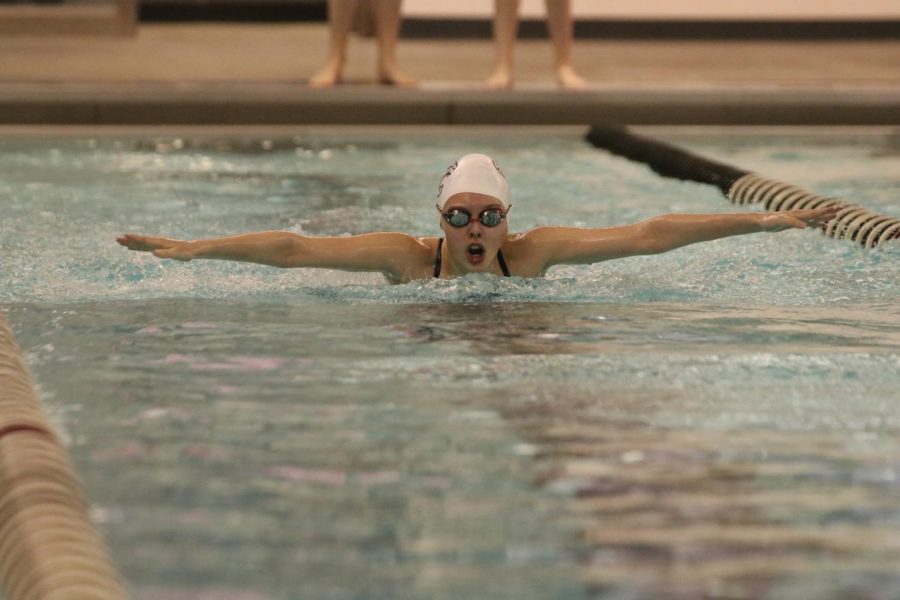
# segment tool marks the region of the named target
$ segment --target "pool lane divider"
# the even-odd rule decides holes
[[[68,453],[50,423],[36,393],[32,379],[6,319],[0,313],[0,586],[7,600],[115,600],[128,598],[128,593],[110,558],[107,548],[89,518],[89,505]]]
[[[626,127],[615,125],[592,125],[585,138],[592,146],[632,160],[644,163],[661,176],[710,184],[719,188],[732,203],[741,205],[753,203],[762,204],[766,210],[774,212],[796,209],[809,209],[836,203],[842,206],[836,217],[822,227],[824,235],[832,238],[857,242],[870,250],[900,237],[900,219],[880,214],[836,198],[821,196],[792,184],[772,179],[691,153],[682,149],[656,140],[631,133]]]

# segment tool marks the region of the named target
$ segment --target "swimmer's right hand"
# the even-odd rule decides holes
[[[118,243],[133,251],[151,252],[155,256],[159,258],[165,258],[183,261],[190,261],[194,256],[194,246],[192,242],[158,237],[145,236],[134,234],[123,234],[116,239]]]

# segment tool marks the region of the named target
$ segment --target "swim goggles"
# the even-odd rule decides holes
[[[444,220],[452,226],[458,228],[464,227],[470,223],[472,219],[472,215],[468,210],[456,208],[442,213]],[[501,224],[507,215],[505,210],[498,208],[489,208],[478,214],[477,219],[484,227],[495,227]]]

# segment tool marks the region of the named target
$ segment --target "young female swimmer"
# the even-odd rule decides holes
[[[506,218],[511,207],[509,183],[493,160],[483,154],[466,154],[447,169],[438,189],[437,205],[444,238],[429,237],[419,238],[400,232],[380,232],[344,237],[310,237],[289,232],[270,231],[219,238],[188,241],[131,234],[121,235],[116,241],[130,250],[152,252],[156,257],[187,261],[198,258],[243,261],[282,267],[306,267],[381,272],[391,284],[429,278],[453,278],[476,272],[537,278],[554,265],[592,263],[622,257],[660,253],[698,242],[757,232],[775,232],[793,228],[820,227],[836,216],[839,205],[771,213],[746,213],[660,216],[634,224],[605,228],[580,228],[556,226],[538,227],[522,233],[509,233]]]

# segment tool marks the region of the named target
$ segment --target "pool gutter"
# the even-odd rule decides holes
[[[13,125],[402,125],[567,125],[606,122],[640,125],[900,125],[900,88],[886,84],[850,86],[774,86],[769,84],[732,86],[598,85],[580,92],[561,91],[550,85],[523,87],[508,91],[492,92],[466,84],[426,83],[414,90],[365,85],[352,85],[316,91],[301,83],[195,82],[114,83],[7,82],[0,85],[0,124]]]

